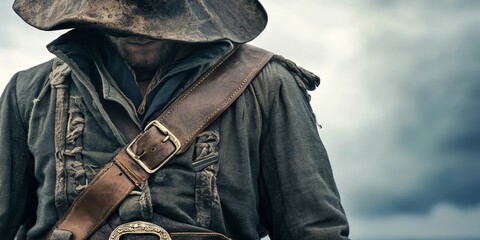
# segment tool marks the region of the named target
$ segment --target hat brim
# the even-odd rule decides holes
[[[82,0],[15,0],[13,7],[16,13],[29,24],[41,30],[53,30],[84,27],[93,27],[118,33],[138,35],[155,39],[163,39],[190,42],[212,42],[226,39],[238,43],[244,43],[252,40],[262,32],[267,22],[267,15],[262,5],[256,0],[200,0],[196,1],[186,0],[104,0],[100,1]]]

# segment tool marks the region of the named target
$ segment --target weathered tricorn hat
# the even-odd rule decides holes
[[[258,0],[15,0],[13,7],[16,13],[29,24],[41,30],[53,30],[83,27],[93,27],[112,32],[123,34],[133,34],[156,39],[164,39],[191,42],[210,42],[225,39],[238,43],[248,42],[260,34],[266,26],[267,20],[266,12]]]

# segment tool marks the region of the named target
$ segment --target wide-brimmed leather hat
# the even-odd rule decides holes
[[[15,0],[13,7],[16,13],[29,24],[41,30],[53,30],[84,27],[92,27],[122,34],[132,34],[157,39],[164,39],[191,42],[210,42],[227,39],[237,43],[247,42],[255,38],[265,28],[267,21],[267,15],[262,5],[256,0]]]

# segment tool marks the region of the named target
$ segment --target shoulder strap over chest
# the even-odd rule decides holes
[[[88,238],[96,229],[100,227],[132,190],[147,180],[149,176],[163,166],[169,159],[184,152],[191,144],[196,136],[210,124],[238,98],[251,81],[268,62],[272,56],[270,52],[248,45],[243,45],[236,48],[216,64],[182,94],[138,135],[131,143],[123,148],[112,161],[102,168],[84,191],[79,194],[68,211],[57,223],[48,238],[56,231],[63,232],[67,231],[73,234],[72,239],[76,240]]]

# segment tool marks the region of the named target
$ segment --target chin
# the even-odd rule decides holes
[[[156,56],[148,57],[143,56],[135,57],[128,57],[126,58],[126,62],[133,68],[154,68],[158,67],[159,63],[158,55],[154,55]]]

